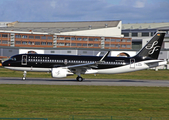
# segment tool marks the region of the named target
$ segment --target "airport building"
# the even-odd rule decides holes
[[[6,27],[0,27],[0,46],[17,47],[26,47],[45,48],[90,48],[95,49],[93,48],[100,49],[131,49],[132,45],[131,38],[124,38],[122,34],[121,33],[121,21],[94,21],[92,22],[70,22],[40,23],[39,22],[35,23],[30,23],[18,22],[8,23]]]

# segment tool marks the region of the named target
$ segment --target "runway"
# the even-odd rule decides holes
[[[73,79],[68,78],[64,79],[44,78],[27,78],[24,82],[21,78],[11,77],[0,77],[0,84],[24,84],[41,85],[79,85],[96,86],[144,86],[165,87],[169,87],[169,80],[138,80],[120,79],[85,79],[83,82],[79,82],[72,78]]]

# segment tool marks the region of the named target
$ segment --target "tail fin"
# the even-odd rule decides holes
[[[164,31],[160,31],[158,32],[157,32],[147,44],[140,50],[136,56],[136,57],[140,57],[144,59],[146,58],[153,59],[158,59],[159,53],[161,49],[162,44],[164,39],[165,33]]]

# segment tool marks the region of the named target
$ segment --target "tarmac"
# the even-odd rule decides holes
[[[22,84],[39,85],[79,85],[96,86],[139,86],[156,87],[169,87],[169,80],[140,80],[122,79],[85,79],[84,81],[80,82],[79,82],[74,79],[66,78],[62,79],[48,78],[28,78],[24,81],[23,82],[22,78],[12,77],[0,77],[0,84]]]

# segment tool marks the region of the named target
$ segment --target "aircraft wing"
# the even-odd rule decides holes
[[[85,64],[81,64],[69,66],[66,67],[69,69],[82,68],[86,68],[97,67],[97,63],[89,63]]]
[[[81,73],[83,73],[88,69],[91,68],[97,68],[97,66],[98,64],[103,62],[110,52],[109,50],[99,61],[95,62],[94,62],[83,64],[73,65],[65,67],[69,69],[73,72],[76,73],[75,71],[77,71]],[[83,71],[84,72],[82,72],[82,71]]]
[[[100,61],[90,63],[82,64],[75,65],[69,66],[66,67],[71,69],[72,68],[79,68],[88,67],[86,68],[91,67],[97,67],[98,64],[103,62],[110,52],[109,50],[100,60]]]

